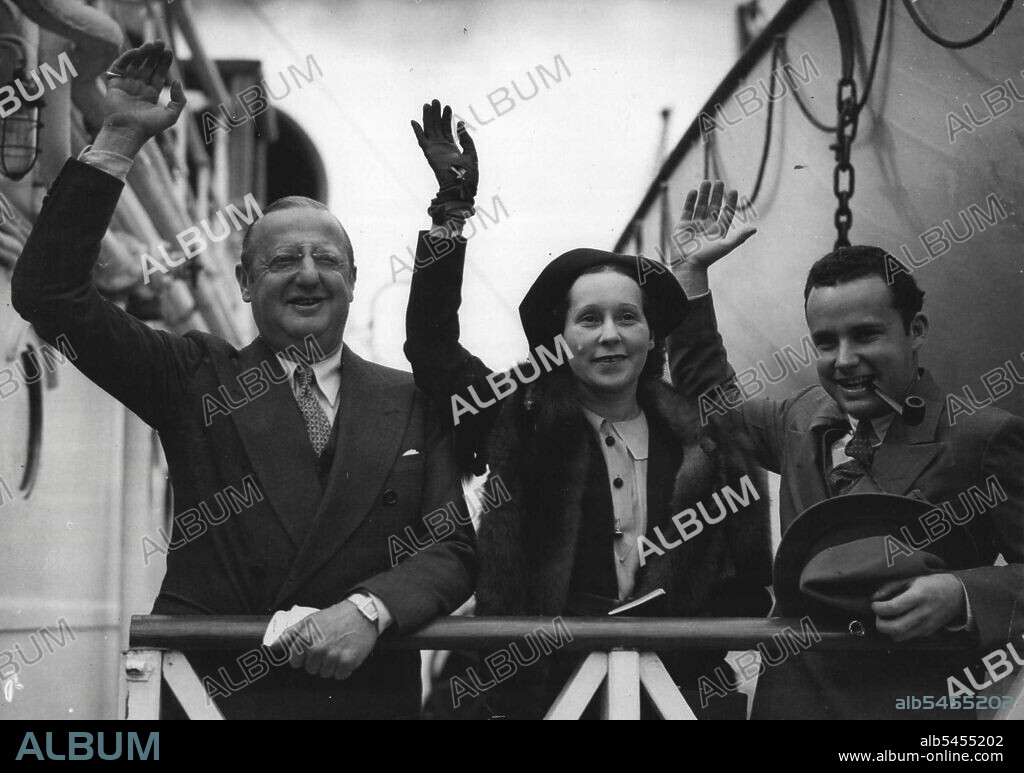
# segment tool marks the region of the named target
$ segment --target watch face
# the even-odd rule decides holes
[[[375,602],[371,599],[367,598],[360,601],[358,608],[362,614],[372,621],[377,621],[379,614]]]

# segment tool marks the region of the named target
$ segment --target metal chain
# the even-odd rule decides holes
[[[852,225],[853,215],[849,205],[855,191],[855,174],[851,159],[852,144],[856,136],[858,124],[859,109],[856,84],[852,77],[844,77],[838,81],[836,102],[837,110],[836,142],[830,146],[835,154],[836,165],[834,169],[833,190],[838,202],[834,218],[837,235],[834,248],[850,246],[848,234]]]

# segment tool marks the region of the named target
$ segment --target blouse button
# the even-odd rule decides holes
[[[618,489],[623,487],[624,483],[623,479],[620,477],[616,477],[613,481],[614,487]]]
[[[616,443],[615,442],[614,438],[612,436],[608,436],[605,438],[605,442],[608,447],[612,446]]]

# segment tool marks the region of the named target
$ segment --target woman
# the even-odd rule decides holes
[[[725,420],[702,427],[697,404],[663,382],[665,336],[681,325],[687,300],[677,280],[658,263],[592,249],[575,249],[556,258],[542,271],[519,307],[531,358],[499,377],[459,345],[458,317],[465,242],[421,234],[408,308],[406,352],[418,384],[452,418],[464,473],[481,474],[486,466],[512,497],[482,515],[478,536],[477,615],[604,615],[613,607],[661,588],[666,595],[640,612],[674,617],[764,615],[768,610],[769,554],[767,496],[743,439]],[[424,107],[424,126],[413,127],[442,188],[429,209],[435,223],[456,223],[471,211],[477,159],[471,138],[459,126],[460,152],[451,135],[450,113],[436,102]],[[515,716],[542,716],[579,656],[557,654],[521,669],[486,695],[492,710]],[[712,700],[704,711],[696,695],[699,677],[723,666],[721,652],[692,651],[662,656],[698,716],[742,715],[743,700]],[[701,504],[713,519],[725,486],[739,492],[744,475],[757,487],[758,499],[683,542],[671,516]],[[712,195],[689,196],[680,227],[705,227],[709,201],[723,202],[720,183]],[[731,193],[720,216],[712,217],[726,233],[736,200]],[[738,241],[718,238],[713,248],[719,255]],[[542,347],[563,360],[538,355]]]

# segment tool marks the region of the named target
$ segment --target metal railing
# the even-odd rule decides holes
[[[659,716],[666,719],[697,719],[655,651],[686,649],[752,649],[774,636],[787,637],[802,629],[802,620],[783,618],[628,618],[584,617],[558,619],[566,636],[557,639],[557,649],[590,653],[583,658],[547,713],[545,719],[572,719],[580,717],[602,685],[602,716],[608,719],[631,719],[640,717],[641,691],[646,692]],[[123,655],[123,673],[126,680],[125,719],[159,719],[160,693],[165,682],[190,719],[224,719],[184,655],[189,650],[245,651],[261,645],[270,617],[176,616],[133,616],[129,649]],[[439,619],[415,633],[381,640],[381,647],[406,650],[493,650],[553,624],[550,618],[520,617],[448,617]],[[948,639],[928,639],[899,644],[885,637],[854,628],[814,628],[813,648],[817,651],[968,651],[972,648]],[[1014,707],[997,711],[994,719],[1024,719],[1024,668],[1002,694],[1014,696]]]

